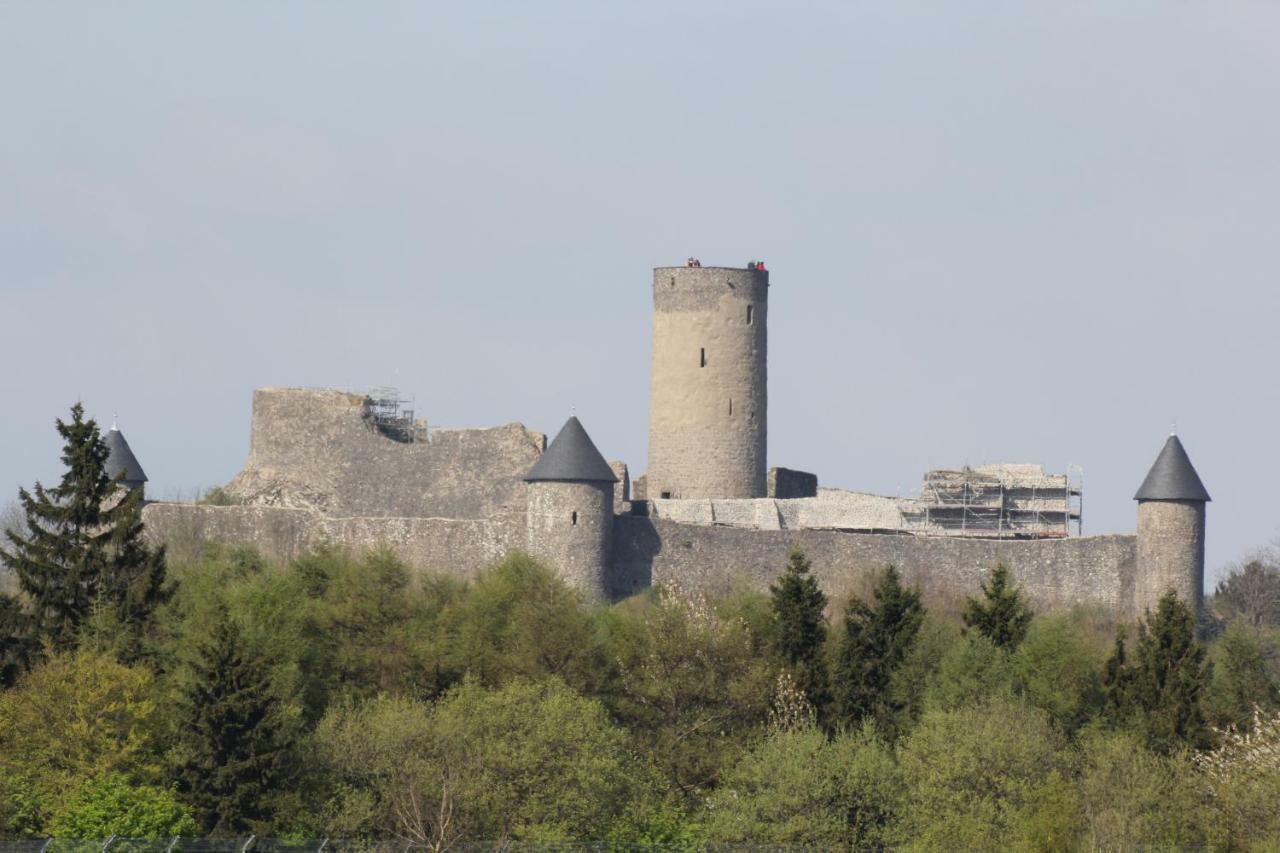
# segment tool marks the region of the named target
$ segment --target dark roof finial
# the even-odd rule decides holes
[[[617,482],[617,478],[576,417],[568,419],[558,434],[525,477],[525,482],[548,481]]]
[[[1181,500],[1207,502],[1212,500],[1176,434],[1171,434],[1134,497],[1137,501],[1156,500]]]

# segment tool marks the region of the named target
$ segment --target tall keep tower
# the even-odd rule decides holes
[[[1140,616],[1149,609],[1153,611],[1160,599],[1171,587],[1198,616],[1202,611],[1205,552],[1205,507],[1211,499],[1177,436],[1171,434],[1135,496],[1138,506],[1137,539],[1137,558],[1134,592],[1134,616]]]
[[[651,381],[651,416],[646,490],[648,498],[749,498],[766,496],[767,390],[767,317],[768,271],[717,267],[666,267],[654,269],[653,351]]]

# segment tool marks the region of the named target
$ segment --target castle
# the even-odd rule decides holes
[[[1068,479],[1025,464],[928,473],[920,499],[898,499],[819,487],[816,475],[767,465],[767,332],[769,273],[752,265],[749,269],[693,266],[656,268],[653,275],[653,338],[648,465],[632,487],[626,465],[606,460],[575,416],[551,440],[516,423],[484,430],[434,428],[402,410],[394,393],[356,394],[330,390],[263,388],[254,392],[249,459],[225,490],[233,506],[151,501],[143,508],[147,528],[159,541],[212,540],[251,544],[286,559],[326,540],[358,550],[386,544],[417,568],[468,575],[518,549],[545,560],[591,600],[615,600],[659,582],[688,590],[721,591],[743,583],[764,589],[786,566],[788,550],[797,544],[811,557],[817,579],[835,600],[860,589],[868,574],[894,563],[908,581],[937,592],[971,594],[994,564],[1003,561],[1039,608],[1094,602],[1122,618],[1140,615],[1171,587],[1198,611],[1202,609],[1206,491],[1178,438],[1171,435],[1139,488],[1136,535],[1069,536],[1079,491]],[[119,431],[109,433],[113,470],[125,470],[128,485],[141,489],[146,477]]]

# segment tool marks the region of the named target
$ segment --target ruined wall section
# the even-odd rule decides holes
[[[366,418],[366,397],[338,391],[276,388],[265,388],[254,391],[249,458],[243,471],[228,485],[228,491],[248,504],[309,509],[331,516],[482,518],[524,510],[526,486],[521,480],[545,448],[545,436],[515,424],[487,429],[433,429],[428,440],[402,444],[375,431]]]
[[[1133,535],[1114,535],[1038,541],[985,540],[856,533],[827,530],[757,530],[682,524],[664,519],[622,516],[616,519],[610,585],[613,596],[629,595],[651,584],[671,584],[682,590],[723,591],[742,584],[764,591],[784,571],[792,544],[800,546],[812,561],[814,574],[828,595],[836,602],[852,594],[865,594],[868,577],[890,563],[898,567],[908,584],[917,584],[935,595],[978,595],[982,582],[996,562],[1004,562],[1038,608],[1045,609],[1090,601],[1123,616],[1129,612],[1134,593],[1136,541]]]
[[[142,510],[148,537],[178,550],[195,549],[208,542],[254,546],[265,555],[282,560],[293,559],[324,542],[339,544],[357,554],[386,545],[413,568],[467,577],[514,551],[525,548],[524,514],[477,519],[415,518],[401,517],[327,517],[308,509],[260,506],[238,506],[226,507],[171,503],[151,503]]]

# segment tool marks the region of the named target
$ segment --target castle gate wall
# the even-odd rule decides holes
[[[1123,616],[1129,612],[1134,590],[1136,542],[1133,535],[1113,535],[1052,540],[1012,541],[856,533],[828,530],[760,530],[694,525],[636,516],[620,516],[616,519],[610,585],[614,597],[629,595],[651,584],[670,584],[684,590],[724,591],[744,583],[762,591],[784,571],[792,544],[800,546],[813,563],[813,573],[832,601],[867,592],[868,578],[888,564],[896,565],[906,582],[940,595],[974,595],[995,563],[1003,561],[1037,607],[1043,609],[1091,601]]]
[[[522,479],[545,448],[545,436],[515,424],[488,429],[435,429],[429,439],[405,444],[377,433],[365,419],[365,397],[337,391],[266,388],[254,391],[250,452],[244,469],[227,489],[250,503],[315,509],[331,516],[479,518],[525,509],[525,486]]]

